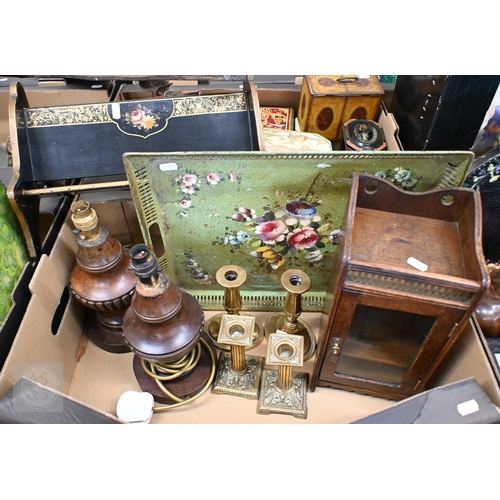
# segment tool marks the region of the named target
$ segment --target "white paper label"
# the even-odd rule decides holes
[[[407,263],[413,267],[421,271],[427,271],[428,267],[427,265],[417,259],[413,257],[409,257],[407,260]]]
[[[111,108],[112,118],[114,119],[118,119],[121,117],[120,108],[120,104],[115,102],[111,104]]]
[[[479,411],[479,406],[477,402],[473,399],[468,401],[461,403],[457,405],[457,410],[460,414],[462,416],[466,416],[475,412]]]
[[[159,167],[161,171],[168,171],[177,170],[178,168],[177,164],[175,163],[166,163],[164,164],[160,164]]]
[[[500,353],[495,353],[495,358],[499,366],[500,366]]]

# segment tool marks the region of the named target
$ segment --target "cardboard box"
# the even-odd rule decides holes
[[[458,424],[477,424],[500,423],[500,408],[493,404],[485,392],[473,377],[465,380],[456,382],[429,390],[409,398],[379,413],[353,423],[358,424],[441,424],[445,423]]]
[[[76,240],[71,222],[66,218],[61,228],[56,217],[39,261],[24,277],[25,303],[17,312],[21,316],[19,327],[9,329],[10,342],[4,345],[4,363],[0,362],[0,397],[4,396],[12,389],[19,378],[28,376],[35,383],[44,383],[44,371],[48,368],[55,374],[50,389],[55,393],[106,416],[114,417],[118,399],[126,390],[140,390],[132,369],[133,354],[111,354],[100,349],[88,340],[83,330],[85,308],[68,295],[67,286],[70,272],[75,262]],[[314,393],[307,393],[308,419],[301,420],[288,416],[256,414],[256,401],[225,395],[205,394],[195,402],[178,410],[153,415],[153,423],[349,423],[391,407],[396,403],[387,400],[328,388],[318,388]],[[452,349],[432,379],[431,388],[474,377],[495,404],[500,405],[500,388],[484,347],[482,336],[473,322]],[[110,192],[88,193],[81,196],[94,204],[102,222],[125,246],[143,242],[130,192],[126,189],[118,193]],[[297,89],[258,89],[260,105],[297,105],[300,98],[300,85]],[[320,323],[320,313],[304,313],[302,317],[308,322],[317,336]],[[305,364],[302,370],[312,374],[315,361],[315,356]],[[264,357],[266,346],[265,341],[251,353]],[[257,317],[263,324],[269,313],[258,312]],[[216,313],[207,311],[206,318]],[[58,217],[62,217],[65,212],[60,210]]]
[[[284,87],[280,85],[272,86],[264,86],[257,84],[257,90],[260,106],[292,107],[295,112],[295,116],[297,116],[300,101],[301,89],[301,83],[293,85],[288,85]],[[387,144],[387,151],[402,151],[403,148],[399,139],[399,127],[395,119],[393,114],[388,112],[385,102],[382,100],[377,121],[383,129]]]
[[[0,397],[5,396],[22,375],[53,389],[59,394],[96,411],[101,415],[114,417],[118,398],[127,390],[140,390],[132,369],[133,353],[111,354],[96,347],[83,333],[84,307],[66,293],[69,276],[75,261],[76,241],[71,222],[67,218],[50,253],[42,255],[29,286],[31,297],[23,320],[0,375]],[[349,423],[392,407],[395,401],[327,388],[319,388],[313,393],[307,393],[308,418],[304,420],[285,415],[256,415],[257,401],[228,395],[218,395],[207,392],[194,402],[177,410],[154,414],[151,423],[192,423],[203,424],[226,423],[280,424]],[[476,379],[493,403],[500,406],[500,389],[478,332],[472,322],[454,346],[433,377],[430,389],[472,377]],[[100,216],[100,222],[125,245],[141,242],[133,204],[126,196],[120,200],[99,202],[87,197]],[[320,320],[320,313],[302,313],[317,336]],[[261,345],[251,351],[253,355],[264,356],[267,344],[265,339]],[[312,373],[315,356],[300,370]],[[44,370],[53,374],[51,386],[43,381]],[[260,312],[255,316],[264,323],[268,313]],[[206,319],[216,313],[206,311]]]

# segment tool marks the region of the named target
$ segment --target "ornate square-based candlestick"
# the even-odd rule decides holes
[[[251,316],[231,315],[227,314],[222,316],[218,338],[218,343],[230,346],[230,352],[222,351],[219,358],[218,368],[212,389],[212,393],[233,395],[253,399],[257,399],[259,395],[260,380],[264,364],[264,357],[245,355],[245,349],[252,344],[255,325],[255,318]]]
[[[263,370],[257,412],[259,414],[287,414],[299,418],[307,419],[307,410],[306,397],[308,382],[308,374],[304,372],[294,372],[294,368],[303,366],[304,337],[300,335],[289,334],[278,330],[277,332],[269,335],[266,362],[270,364],[278,365],[278,370]]]

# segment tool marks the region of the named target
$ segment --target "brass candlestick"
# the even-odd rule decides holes
[[[303,271],[296,269],[292,269],[284,272],[281,279],[282,286],[288,291],[283,313],[278,313],[274,314],[268,318],[265,324],[265,333],[267,338],[272,333],[279,331],[304,337],[304,361],[311,359],[314,354],[316,347],[316,339],[312,330],[308,324],[299,317],[302,312],[301,300],[301,296],[309,290],[311,286],[311,281],[308,275]]]
[[[133,272],[129,269],[130,259],[128,250],[123,248],[119,241],[112,237],[104,226],[100,226],[97,214],[88,201],[81,200],[72,204],[71,209],[73,223],[77,232],[78,249],[76,253],[76,264],[71,273],[69,287],[72,295],[89,309],[86,321],[86,329],[89,336],[97,346],[109,352],[120,353],[131,352],[123,337],[122,324],[124,314],[130,304],[137,280]]]
[[[216,274],[216,282],[224,288],[224,295],[223,304],[226,314],[246,316],[246,314],[240,312],[242,308],[242,301],[239,288],[246,281],[247,275],[246,271],[238,265],[227,265],[220,268]],[[211,318],[206,323],[205,330],[209,335],[216,346],[220,349],[225,350],[230,350],[230,345],[218,342],[218,338],[224,313],[218,313]],[[255,319],[251,343],[244,349],[252,349],[260,345],[264,337],[264,330],[261,324]]]
[[[218,394],[226,394],[244,397],[251,399],[258,399],[260,382],[264,361],[263,357],[245,355],[245,349],[252,344],[255,327],[255,318],[251,316],[233,315],[223,315],[217,343],[230,346],[230,353],[223,351],[220,354],[217,373],[213,385],[212,392]]]
[[[303,355],[304,337],[300,335],[295,335],[279,331],[268,336],[268,349],[266,359],[267,363],[278,365],[278,370],[264,369],[262,376],[257,412],[257,414],[287,414],[299,418],[307,419],[307,412],[306,397],[308,381],[308,374],[304,372],[294,372],[294,367],[302,367],[304,362]]]

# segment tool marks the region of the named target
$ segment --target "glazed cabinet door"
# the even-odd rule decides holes
[[[453,326],[459,323],[464,312],[458,309],[433,305],[420,301],[402,302],[364,293],[344,291],[341,297],[334,322],[328,338],[328,344],[319,375],[319,385],[327,385],[399,399],[413,394],[422,389],[434,362],[453,334]]]

